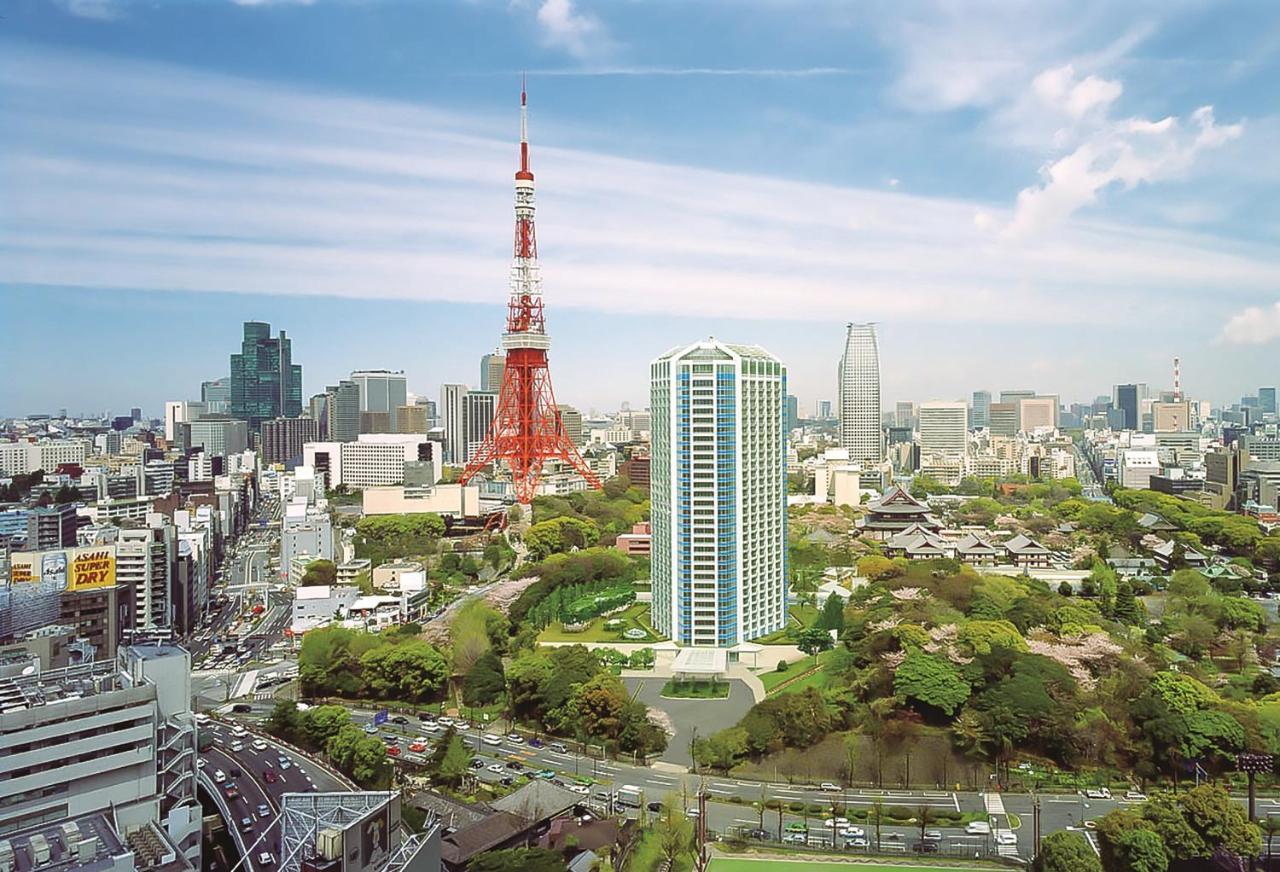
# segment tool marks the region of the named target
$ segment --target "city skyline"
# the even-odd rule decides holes
[[[1081,401],[1117,382],[1163,383],[1172,356],[1183,358],[1187,393],[1223,401],[1242,392],[1236,372],[1265,371],[1279,328],[1275,180],[1275,49],[1249,35],[1274,23],[1264,9],[1242,10],[1202,46],[1185,36],[1204,33],[1207,13],[1187,8],[1137,12],[1096,7],[1078,23],[1065,7],[1045,6],[1017,22],[982,21],[982,40],[957,16],[816,10],[802,23],[764,9],[734,40],[665,45],[652,32],[670,9],[640,23],[630,11],[566,2],[523,6],[374,4],[357,10],[379,33],[351,32],[352,6],[201,4],[170,8],[104,1],[28,5],[6,22],[0,96],[19,133],[0,160],[19,207],[0,219],[0,285],[29,330],[16,338],[16,354],[29,355],[50,331],[72,328],[147,337],[187,382],[218,373],[191,363],[209,340],[164,329],[176,322],[211,330],[254,318],[292,326],[305,309],[316,317],[307,392],[367,365],[405,368],[425,394],[442,381],[471,381],[502,301],[515,67],[529,68],[543,183],[543,244],[560,394],[581,408],[643,399],[645,362],[678,336],[723,334],[745,338],[790,361],[793,390],[806,404],[835,395],[825,348],[849,319],[883,324],[885,398],[954,399],[995,383],[1012,356],[1041,391]],[[174,382],[150,397],[115,397],[123,372],[107,364],[80,386],[54,366],[0,395],[0,414],[31,411],[33,397],[76,390],[123,407],[172,397]],[[321,61],[307,64],[291,47],[266,62],[255,49],[284,33],[304,34]],[[379,353],[345,355],[333,335],[360,325],[361,306],[383,314],[349,340]],[[457,43],[438,56],[410,51],[412,34],[425,28]],[[447,325],[430,351],[388,322]],[[806,37],[807,63],[786,44],[758,52],[766,30]],[[196,45],[209,34],[235,34],[242,47],[223,52]],[[325,53],[340,42],[368,65],[356,70]],[[727,7],[711,5],[692,29],[714,28]],[[45,303],[52,296],[99,316],[55,311]],[[1237,60],[1219,61],[1213,47],[1234,38]],[[614,363],[605,374],[592,364],[604,353]],[[479,30],[498,35],[477,53]],[[88,405],[64,394],[56,405]]]

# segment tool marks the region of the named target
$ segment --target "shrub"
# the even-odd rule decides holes
[[[788,665],[785,660],[781,660],[777,663],[775,671],[779,672],[783,672],[787,671]]]
[[[765,801],[765,808],[771,810],[778,810],[782,805],[781,801],[777,799],[769,799]]]
[[[802,813],[805,809],[805,803],[797,801],[793,801],[788,804],[787,809],[792,813]]]
[[[818,803],[809,803],[807,808],[809,815],[817,815],[821,814],[826,810],[824,806]]]
[[[914,812],[905,807],[899,806],[891,806],[885,813],[887,817],[898,820],[903,821],[911,820],[914,816]]]
[[[742,804],[743,800],[741,796],[735,794],[729,797],[729,802],[735,804]]]

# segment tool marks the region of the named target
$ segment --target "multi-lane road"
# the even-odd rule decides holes
[[[283,794],[315,791],[324,792],[352,790],[354,786],[313,759],[284,746],[267,735],[207,718],[199,724],[203,745],[206,736],[212,738],[212,745],[199,754],[201,783],[207,792],[218,797],[217,803],[238,850],[246,857],[249,872],[260,872],[278,862],[280,842],[280,815]]]

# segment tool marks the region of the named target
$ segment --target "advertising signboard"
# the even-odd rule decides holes
[[[42,593],[59,593],[65,591],[81,591],[115,586],[116,580],[116,551],[114,545],[96,545],[39,552],[16,552],[11,557],[10,581],[12,585],[38,584]]]

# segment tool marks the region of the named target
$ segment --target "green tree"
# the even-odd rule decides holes
[[[1126,580],[1119,580],[1116,585],[1116,589],[1113,613],[1114,620],[1127,625],[1136,625],[1141,622],[1142,614],[1131,584]]]
[[[505,691],[505,679],[502,661],[493,651],[488,651],[479,657],[465,675],[463,686],[463,701],[469,705],[488,705],[498,701]]]
[[[1048,834],[1041,842],[1040,852],[1035,856],[1031,869],[1035,872],[1102,872],[1102,865],[1084,837],[1077,833],[1061,831]]]
[[[677,803],[675,797],[668,797],[659,816],[653,826],[662,859],[673,866],[683,857],[689,856],[694,851],[694,828],[686,813]]]
[[[281,700],[274,706],[266,725],[267,731],[278,738],[294,744],[306,744],[300,738],[301,729],[303,720],[295,702],[291,700]]]
[[[826,599],[814,625],[820,629],[842,631],[844,627],[844,600],[835,593],[831,593]]]
[[[337,579],[336,572],[336,566],[332,560],[315,560],[308,564],[305,572],[299,582],[299,586],[303,587],[310,586],[328,586],[336,584]]]
[[[914,650],[900,664],[894,675],[894,690],[899,695],[939,710],[947,715],[952,715],[970,696],[970,685],[962,679],[957,668],[951,662]]]
[[[522,847],[484,852],[470,861],[467,867],[468,872],[563,872],[566,863],[560,853],[553,850],[535,847]]]
[[[59,505],[75,502],[80,499],[80,494],[78,490],[67,485],[61,485],[54,496],[54,502]]]
[[[326,705],[311,708],[303,713],[298,733],[304,747],[311,750],[323,750],[331,738],[351,723],[350,714],[346,708],[336,705]]]
[[[1143,828],[1135,828],[1122,833],[1114,844],[1115,869],[1119,872],[1166,872],[1169,862],[1162,839],[1156,832]]]
[[[365,653],[360,659],[361,673],[369,693],[376,699],[389,699],[416,702],[431,698],[439,694],[449,676],[448,664],[444,657],[435,647],[424,641],[412,640],[379,647]]]
[[[814,626],[800,631],[795,637],[796,643],[800,650],[811,656],[832,648],[833,642],[828,631]]]
[[[463,737],[459,736],[451,725],[440,739],[427,763],[427,768],[433,782],[451,787],[457,787],[468,773],[473,754]]]

